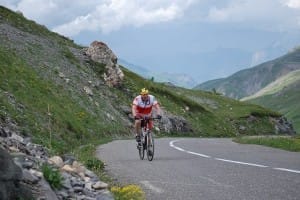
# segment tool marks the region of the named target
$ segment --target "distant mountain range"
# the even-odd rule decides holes
[[[149,70],[144,67],[133,64],[123,59],[118,59],[118,63],[124,67],[134,72],[147,79],[152,79],[157,82],[164,82],[169,84],[178,86],[191,89],[197,85],[196,81],[193,78],[186,74],[182,74],[169,72],[157,73]]]
[[[247,69],[239,71],[232,75],[226,78],[217,79],[205,82],[194,87],[194,89],[207,90],[215,90],[220,93],[224,94],[226,96],[237,99],[252,95],[260,90],[272,82],[294,70],[300,69],[300,48],[295,48],[294,50],[279,58],[263,63],[252,68]]]
[[[226,78],[212,80],[201,84],[195,87],[195,89],[215,91],[229,97],[238,99],[260,105],[282,113],[292,122],[297,132],[300,133],[300,58],[300,48],[296,48],[285,55],[276,59],[259,65],[252,68],[240,71]]]

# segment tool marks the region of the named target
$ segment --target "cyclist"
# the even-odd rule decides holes
[[[132,114],[134,117],[135,121],[134,126],[134,130],[136,135],[136,141],[140,144],[141,123],[141,119],[148,117],[150,118],[152,114],[152,108],[154,107],[156,110],[157,118],[160,119],[161,117],[161,110],[158,102],[153,95],[150,95],[148,90],[145,88],[143,88],[138,96],[134,98],[132,105]],[[152,122],[150,119],[150,128],[152,128]]]

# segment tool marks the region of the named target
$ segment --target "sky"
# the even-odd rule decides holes
[[[45,26],[49,29],[72,39],[78,44],[88,46],[95,40],[104,42],[110,47],[117,57],[135,65],[141,66],[151,71],[187,74],[199,83],[218,78],[226,77],[240,70],[251,67],[283,55],[300,45],[300,0],[149,0],[74,0],[70,1],[64,0],[0,0],[0,4],[15,11],[21,11],[25,17]]]

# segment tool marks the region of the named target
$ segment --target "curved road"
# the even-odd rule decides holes
[[[139,185],[144,189],[148,200],[166,199],[175,200],[196,200],[200,199],[211,200],[241,199],[248,200],[260,200],[264,199],[281,200],[292,200],[300,199],[300,153],[291,152],[255,145],[243,145],[232,142],[231,139],[210,139],[188,138],[164,138],[155,140],[155,153],[153,161],[143,160],[139,159],[134,140],[119,140],[100,146],[97,150],[97,154],[98,158],[105,162],[107,171],[121,183],[131,183]]]

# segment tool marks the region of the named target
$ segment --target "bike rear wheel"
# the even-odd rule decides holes
[[[148,136],[147,139],[146,151],[147,153],[147,159],[150,161],[152,161],[154,156],[154,140],[153,136],[151,132],[150,132],[146,135]]]

